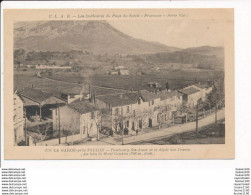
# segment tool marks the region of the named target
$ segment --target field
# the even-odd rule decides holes
[[[31,70],[23,71],[15,71],[14,80],[14,88],[18,90],[21,90],[28,87],[28,88],[32,88],[39,89],[43,91],[51,93],[55,95],[59,95],[61,91],[62,92],[73,91],[73,90],[80,91],[84,88],[84,84],[79,84],[67,82],[56,81],[44,79],[40,78],[36,76],[36,71],[32,69]],[[106,94],[110,94],[122,92],[122,90],[98,87],[96,86],[92,86],[91,88],[92,92],[96,92],[96,95]],[[89,90],[86,87],[85,88],[85,90]],[[70,78],[68,77],[63,77],[66,78]]]
[[[116,92],[122,92],[118,89],[129,90],[134,90],[147,89],[147,82],[158,82],[164,88],[168,82],[170,89],[179,89],[192,84],[200,82],[205,82],[222,77],[223,77],[223,72],[218,71],[206,70],[197,70],[199,69],[172,71],[168,71],[156,73],[145,75],[123,75],[125,76],[116,75],[100,74],[96,71],[91,73],[86,74],[82,72],[72,72],[58,71],[49,76],[45,74],[45,76],[50,78],[54,80],[42,79],[36,76],[36,69],[26,69],[26,71],[20,70],[14,70],[14,83],[15,89],[20,90],[27,87],[31,87],[39,89],[50,92],[62,91],[70,90],[73,88],[82,88],[84,84],[91,84],[91,88],[97,95],[102,94],[110,94]]]

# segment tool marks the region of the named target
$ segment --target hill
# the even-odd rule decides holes
[[[27,51],[56,51],[65,52],[74,50],[91,52],[95,54],[142,54],[146,54],[179,50],[179,48],[169,47],[159,43],[149,42],[131,37],[119,31],[105,21],[42,21],[38,22],[19,22],[14,24],[14,49],[24,49]]]
[[[188,64],[192,64],[196,67],[202,69],[223,69],[224,67],[224,48],[220,47],[201,46],[203,47],[197,47],[189,48],[178,51],[168,52],[164,52],[153,54],[140,55],[140,59],[144,60],[144,61],[156,64],[167,63],[175,63]]]

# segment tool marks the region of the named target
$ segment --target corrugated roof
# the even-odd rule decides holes
[[[179,90],[180,93],[181,91],[181,93],[189,95],[199,92],[200,90],[197,89],[193,87],[189,87]]]
[[[73,102],[67,105],[69,106],[69,107],[73,109],[82,114],[88,113],[91,112],[96,111],[99,109],[97,108],[91,103],[87,100],[80,100],[78,101]]]

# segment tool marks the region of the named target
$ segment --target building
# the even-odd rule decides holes
[[[49,118],[51,119],[52,117],[52,109],[65,104],[68,103],[64,100],[49,93],[44,92],[33,88],[25,88],[25,89],[19,92],[21,99],[22,97],[24,109],[26,110],[26,113],[28,120],[32,122],[44,119],[45,120]]]
[[[159,112],[163,114],[164,118],[165,121],[174,119],[173,118],[175,112],[179,110],[183,103],[182,98],[183,95],[180,93],[176,91],[163,91],[159,93],[158,94],[160,98],[160,110]]]
[[[123,66],[116,66],[115,68],[115,65],[111,71],[109,71],[110,76],[111,75],[129,75],[129,70],[127,69]]]
[[[137,92],[119,94],[96,96],[96,103],[99,108],[105,108],[111,110],[110,115],[110,126],[106,126],[115,131],[119,131],[123,128],[128,128],[128,130],[141,130],[145,128],[150,128],[159,124],[159,114],[165,114],[166,121],[173,118],[173,112],[178,110],[182,104],[182,94],[176,91],[166,93],[162,92],[157,94],[150,92],[146,90],[141,90]]]
[[[49,65],[35,65],[35,68],[38,69],[71,69],[71,66],[63,66]]]
[[[114,66],[113,69],[116,70],[121,70],[126,68],[123,66]]]
[[[65,100],[68,104],[77,100],[85,99],[89,99],[90,98],[89,91],[91,89],[87,89],[87,87],[80,87],[76,86],[78,87],[73,87],[69,89],[61,90],[61,98]]]
[[[182,96],[183,101],[183,105],[184,105],[191,108],[195,107],[197,105],[197,101],[203,97],[201,90],[198,89],[192,86],[188,86],[190,87],[187,87],[183,89],[179,90],[179,92],[183,94],[183,98]]]
[[[118,69],[118,74],[121,75],[129,75],[129,70],[125,69],[120,69],[119,71]]]
[[[13,115],[14,133],[14,141],[15,145],[19,144],[20,142],[25,141],[24,124],[23,106],[23,104],[22,100],[17,92],[15,92],[13,96],[14,96],[14,100]]]
[[[140,100],[142,100],[139,104],[139,106],[137,112],[138,118],[140,119],[139,122],[140,125],[139,126],[144,128],[148,127],[152,127],[158,125],[158,116],[159,110],[157,109],[160,105],[160,98],[157,94],[150,92],[146,90],[140,90],[139,93]]]
[[[65,131],[69,131],[73,133],[74,134],[80,134],[81,138],[85,138],[92,137],[97,135],[98,127],[99,124],[100,126],[101,118],[100,112],[94,105],[94,104],[89,102],[89,100],[79,100],[71,103],[67,105],[56,108],[53,109],[53,129],[56,130]]]
[[[118,71],[114,70],[108,72],[110,73],[108,74],[113,75],[118,75],[120,73]]]
[[[112,129],[114,131],[119,131],[123,128],[127,127],[130,130],[134,130],[137,128],[135,123],[134,122],[136,106],[138,101],[138,97],[137,93],[123,93],[119,94],[105,95],[98,96],[95,98],[96,104],[99,108],[105,109],[109,109],[111,111],[107,113],[111,114],[110,115],[106,121],[110,121],[110,125],[109,123],[103,125],[105,126]]]
[[[206,99],[207,94],[211,93],[212,91],[212,86],[208,86],[205,84],[197,83],[199,84],[195,84],[191,86],[201,91],[201,97],[204,102]]]
[[[163,89],[161,84],[157,82],[148,82],[147,85],[147,90],[151,92],[158,92],[162,90]]]

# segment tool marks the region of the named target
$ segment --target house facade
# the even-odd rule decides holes
[[[64,131],[69,131],[73,134],[80,134],[81,138],[85,138],[97,136],[98,126],[100,123],[101,118],[100,120],[99,110],[95,108],[95,106],[87,100],[80,100],[71,103],[67,105],[53,109],[53,130],[57,130]]]
[[[207,95],[208,94],[212,92],[212,86],[208,86],[203,84],[197,83],[199,84],[195,84],[191,86],[199,90],[200,90],[201,94],[201,98],[203,102],[204,100],[205,102]]]
[[[114,131],[120,131],[121,129],[126,127],[130,130],[135,130],[136,126],[134,122],[136,106],[137,104],[138,97],[137,93],[126,93],[124,94],[117,94],[98,96],[96,98],[96,104],[99,108],[104,109],[108,109],[110,110],[109,115],[106,120],[111,122],[109,123],[111,124],[106,124],[106,127],[110,128]]]
[[[105,108],[110,110],[110,126],[106,126],[115,131],[119,131],[123,128],[128,128],[128,130],[138,130],[146,128],[150,128],[159,124],[159,114],[162,113],[165,117],[165,121],[171,120],[173,116],[173,112],[178,110],[182,105],[182,94],[176,91],[166,93],[162,92],[157,94],[150,92],[146,90],[140,90],[139,92],[135,92],[129,93],[108,95],[98,96],[96,99],[96,103],[99,108]]]
[[[183,98],[182,100],[183,95],[180,93],[176,91],[163,91],[159,93],[160,99],[161,100],[160,104],[160,108],[159,113],[161,113],[163,115],[164,121],[172,120],[173,118],[174,112],[178,111],[181,107],[183,103]]]
[[[183,94],[183,98],[182,96],[183,101],[183,105],[188,106],[186,107],[192,108],[196,106],[198,101],[198,100],[203,98],[203,92],[200,90],[192,86],[188,86],[190,87],[187,87],[181,90],[178,91]]]
[[[14,133],[14,144],[16,145],[21,142],[25,140],[24,127],[23,104],[22,100],[18,94],[16,93],[14,93],[14,100],[13,115]]]

